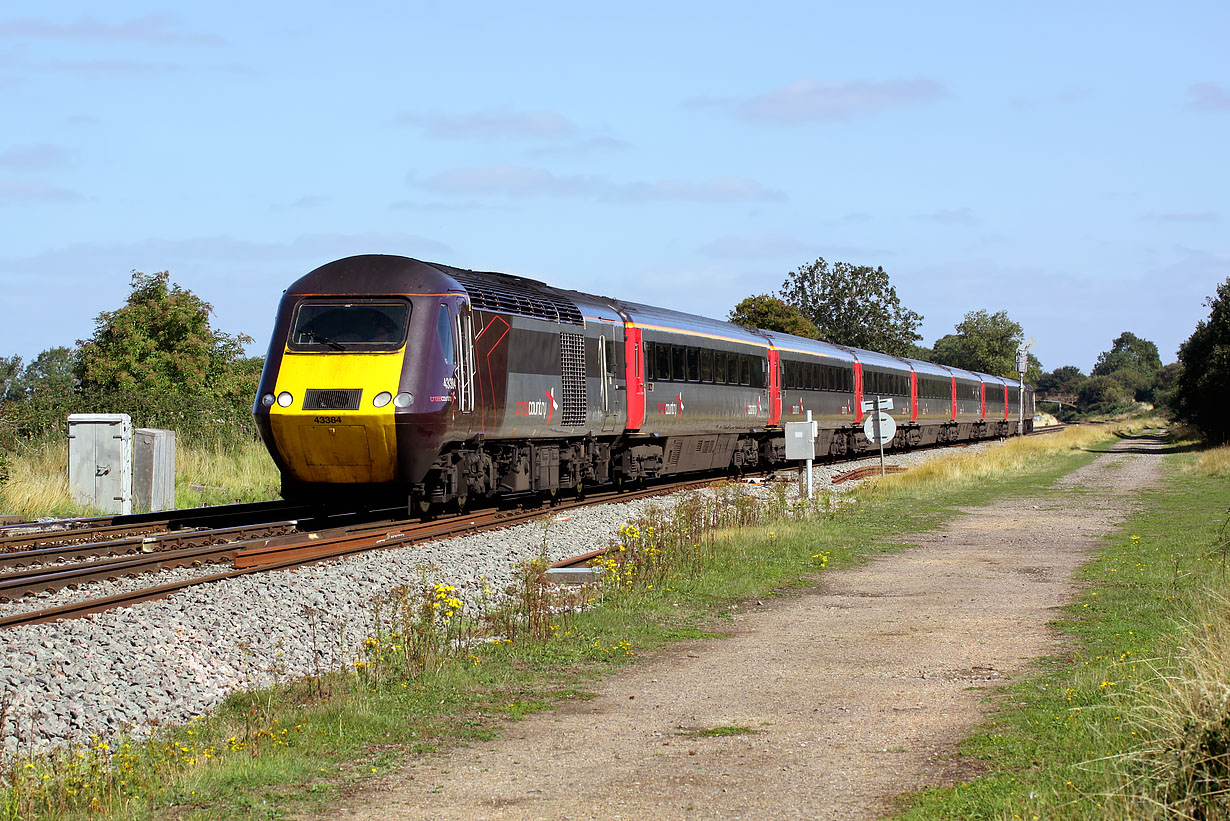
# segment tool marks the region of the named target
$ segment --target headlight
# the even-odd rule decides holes
[[[275,396],[271,393],[267,393],[262,396],[260,400],[261,405],[265,407],[269,407],[273,405],[275,401]]]
[[[408,392],[401,392],[396,395],[393,400],[395,406],[399,408],[405,408],[410,406],[414,402],[414,398],[412,394]]]
[[[285,408],[291,406],[293,402],[293,397],[289,392],[283,391],[278,395],[277,400],[278,405]]]
[[[381,408],[387,405],[393,398],[391,393],[387,391],[384,391],[377,394],[373,399],[373,405],[377,408]]]

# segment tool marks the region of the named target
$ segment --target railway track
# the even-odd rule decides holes
[[[304,508],[279,502],[262,503],[129,517],[107,517],[58,523],[63,530],[20,532],[39,524],[23,523],[0,528],[0,570],[0,599],[17,600],[27,595],[54,592],[72,586],[145,574],[172,568],[199,567],[214,564],[228,569],[191,579],[139,589],[126,593],[0,617],[0,628],[72,618],[166,596],[183,589],[252,573],[300,566],[372,550],[400,547],[520,524],[578,507],[636,500],[704,486],[722,479],[691,479],[630,490],[608,490],[577,499],[556,500],[552,505],[511,510],[491,509],[425,521],[384,517],[373,521],[353,521],[340,526],[316,527],[294,518],[268,520],[283,513],[309,513]],[[878,465],[835,477],[834,484],[880,471]],[[238,519],[266,520],[251,524],[230,524],[209,529],[208,522],[234,522]],[[1034,431],[1033,436],[1060,431],[1062,425]],[[159,531],[143,533],[144,527]]]
[[[28,551],[36,547],[92,544],[171,533],[252,524],[261,524],[276,520],[287,520],[312,515],[308,508],[279,500],[142,514],[33,522],[25,521],[0,526],[0,557],[8,553]]]
[[[211,562],[230,567],[221,572],[105,597],[0,617],[0,628],[48,622],[77,617],[164,597],[192,586],[211,583],[252,573],[291,568],[377,549],[401,547],[472,533],[517,525],[579,507],[629,501],[705,486],[720,479],[698,480],[692,479],[639,489],[596,493],[581,499],[561,500],[549,506],[511,510],[489,510],[470,515],[457,515],[428,521],[408,520],[357,523],[341,527],[286,533],[198,547],[176,548],[149,554],[116,556],[52,567],[41,566],[0,574],[0,598],[16,599],[28,594],[60,590],[73,585],[137,575],[171,567],[192,567]]]

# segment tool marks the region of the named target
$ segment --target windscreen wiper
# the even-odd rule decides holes
[[[344,351],[345,347],[340,343],[328,337],[311,330],[304,330],[300,332],[318,342],[328,345],[338,351]]]

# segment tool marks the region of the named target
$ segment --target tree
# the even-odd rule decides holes
[[[1225,402],[1230,393],[1230,278],[1217,287],[1217,296],[1206,299],[1205,303],[1210,309],[1209,319],[1200,321],[1190,338],[1180,346],[1179,361],[1182,367],[1176,383],[1174,406],[1179,418],[1193,425],[1213,444],[1230,441],[1230,414],[1226,413]]]
[[[13,389],[13,384],[16,380],[21,372],[22,358],[17,355],[5,357],[0,357],[0,400],[7,398],[9,393]]]
[[[79,366],[78,352],[72,348],[58,346],[43,351],[11,382],[5,397],[10,400],[17,400],[40,396],[66,396],[72,393],[77,383],[76,373]]]
[[[1074,401],[1084,380],[1088,378],[1075,366],[1063,366],[1051,372],[1043,373],[1034,384],[1036,391],[1041,394],[1058,399],[1069,398]]]
[[[1100,354],[1091,375],[1108,375],[1120,370],[1128,369],[1152,374],[1163,366],[1155,343],[1136,336],[1130,332],[1125,331],[1113,341],[1111,350]]]
[[[1005,310],[990,315],[985,309],[966,313],[962,321],[955,326],[956,333],[943,336],[934,345],[935,359],[937,363],[1013,379],[1017,378],[1016,354],[1025,336],[1020,324],[1011,320]],[[1029,353],[1025,378],[1029,384],[1036,384],[1042,375],[1041,362]]]
[[[1162,364],[1156,344],[1125,331],[1113,341],[1111,350],[1100,354],[1090,375],[1095,376],[1112,376],[1132,391],[1136,401],[1151,401]]]
[[[115,391],[229,398],[234,389],[234,368],[251,338],[241,334],[233,336],[214,331],[210,325],[211,306],[189,291],[170,281],[168,271],[149,274],[132,272],[132,290],[124,306],[114,311],[104,311],[97,317],[93,337],[80,343],[79,378],[89,391]]]
[[[1079,404],[1082,410],[1109,409],[1114,407],[1127,405],[1133,401],[1133,394],[1131,389],[1114,376],[1104,374],[1092,376],[1085,380],[1081,387],[1078,398]]]
[[[729,313],[729,321],[747,327],[781,332],[814,339],[819,339],[819,332],[815,324],[802,315],[797,308],[771,295],[759,295],[745,298]]]
[[[779,294],[781,299],[794,307],[817,327],[820,338],[838,344],[878,351],[895,355],[908,355],[921,336],[917,331],[923,317],[903,307],[883,267],[855,266],[840,261],[831,265],[822,257],[813,262],[789,273]]]

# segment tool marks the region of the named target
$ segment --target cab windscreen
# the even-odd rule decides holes
[[[300,303],[296,310],[289,345],[294,350],[314,351],[383,350],[395,350],[404,343],[411,310],[410,303],[403,301],[359,301],[345,302],[312,300]]]

